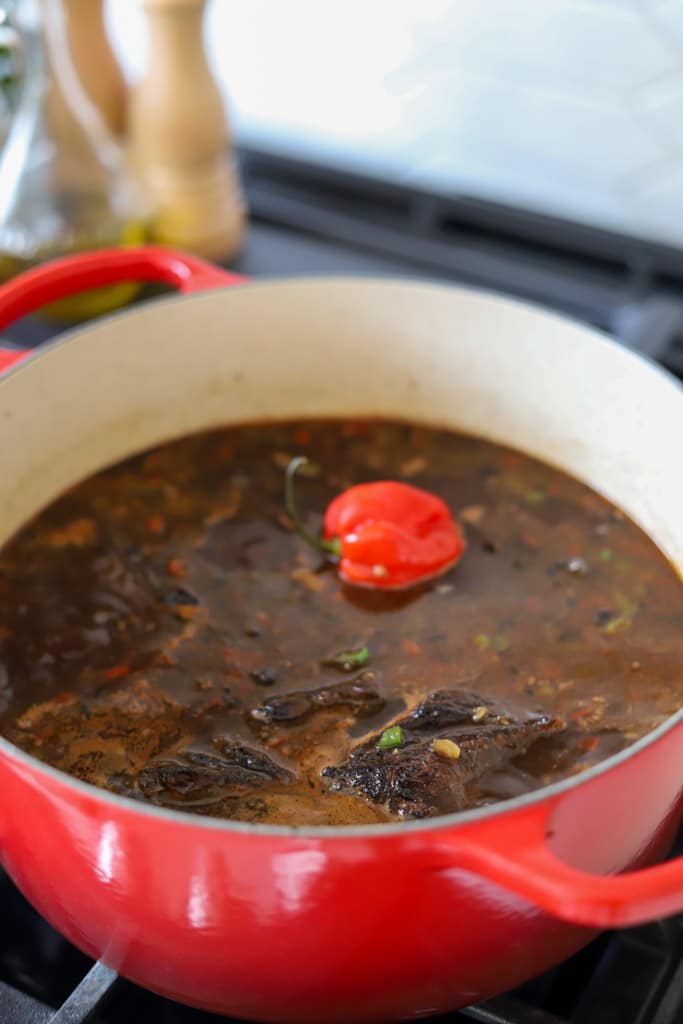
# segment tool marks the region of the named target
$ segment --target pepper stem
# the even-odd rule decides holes
[[[341,545],[338,538],[329,541],[317,536],[307,529],[300,517],[296,508],[294,493],[294,479],[297,472],[310,461],[304,456],[297,456],[291,460],[286,470],[285,485],[285,505],[287,513],[299,535],[312,547],[328,556],[339,558],[341,554]]]

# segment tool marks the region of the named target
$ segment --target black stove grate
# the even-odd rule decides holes
[[[683,1019],[683,915],[646,926],[605,934],[565,963],[510,994],[464,1010],[433,1018],[434,1024],[680,1024]],[[0,898],[5,912],[0,935],[0,1024],[118,1024],[128,1020],[150,1024],[237,1024],[210,1014],[193,1010],[149,993],[124,980],[102,964],[95,964],[59,936],[29,905],[6,877],[0,876]]]
[[[683,251],[667,246],[463,195],[448,195],[421,190],[408,183],[393,183],[329,166],[249,148],[240,152],[246,191],[256,231],[270,229],[269,244],[284,257],[273,264],[274,273],[386,273],[435,278],[469,284],[529,300],[598,327],[683,377]],[[249,245],[239,264],[248,273],[263,273],[261,252],[251,254]]]

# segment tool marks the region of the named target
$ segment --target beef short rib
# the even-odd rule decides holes
[[[300,690],[288,693],[274,695],[259,705],[250,709],[248,713],[248,719],[252,725],[257,723],[261,725],[299,723],[318,710],[346,708],[358,718],[373,715],[384,707],[385,701],[367,679],[367,673],[362,673],[353,679],[338,683],[333,683],[311,690]]]
[[[154,761],[141,770],[137,780],[138,788],[146,798],[163,805],[180,806],[188,800],[195,810],[203,804],[210,805],[228,798],[242,796],[248,791],[275,781],[291,781],[291,774],[271,759],[267,754],[241,744],[227,741],[222,747],[220,754],[188,749]]]
[[[419,818],[462,810],[467,804],[467,786],[488,773],[500,769],[513,759],[523,754],[539,739],[565,729],[564,722],[547,715],[518,709],[508,709],[479,695],[463,690],[442,690],[431,694],[411,712],[394,720],[391,724],[402,729],[402,744],[392,749],[379,749],[378,744],[381,733],[372,734],[354,750],[346,762],[325,768],[322,773],[332,791],[353,791],[404,816]],[[456,749],[446,744],[450,757],[434,750],[434,741],[442,739],[456,745]]]

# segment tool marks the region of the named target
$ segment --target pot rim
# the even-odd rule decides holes
[[[9,758],[86,797],[129,813],[187,827],[198,828],[216,833],[250,835],[287,839],[389,839],[397,835],[412,835],[463,826],[517,812],[546,801],[554,802],[559,797],[610,772],[629,759],[636,756],[683,723],[683,707],[638,740],[579,775],[564,779],[518,797],[500,801],[489,806],[416,820],[353,826],[299,826],[269,825],[217,818],[161,807],[114,793],[78,779],[32,756],[0,735],[0,756]],[[492,292],[485,288],[429,279],[424,280],[398,276],[306,275],[299,277],[250,280],[231,286],[230,291],[243,288],[264,288],[294,284],[386,284],[435,288],[486,297],[501,306],[521,309],[551,322],[570,323],[599,343],[614,349],[622,356],[636,361],[678,389],[683,398],[683,384],[669,371],[590,325],[524,300]],[[67,329],[23,358],[0,377],[0,388],[9,380],[45,354],[77,340],[98,325],[93,321]],[[160,297],[140,306],[119,310],[101,319],[108,321],[124,319],[146,308],[151,309],[172,303],[198,301],[212,292],[198,292]]]

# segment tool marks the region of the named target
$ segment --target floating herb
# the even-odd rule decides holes
[[[612,550],[609,548],[602,548],[599,553],[599,558],[601,562],[608,562],[612,560],[613,554]]]
[[[382,734],[377,744],[378,749],[391,749],[400,747],[403,742],[403,732],[401,726],[394,726],[385,730]]]
[[[508,650],[510,645],[506,636],[502,633],[496,633],[493,638],[493,649],[498,652],[503,652]]]
[[[616,603],[619,610],[619,615],[610,618],[604,625],[603,630],[607,634],[611,635],[630,628],[634,618],[639,610],[639,604],[622,593],[618,592],[615,596]]]
[[[367,646],[342,652],[322,662],[323,666],[336,668],[346,672],[351,672],[360,667],[364,666],[369,661],[370,653]]]
[[[539,488],[533,489],[526,492],[525,497],[526,502],[532,505],[538,505],[544,503],[546,499],[545,491]]]

